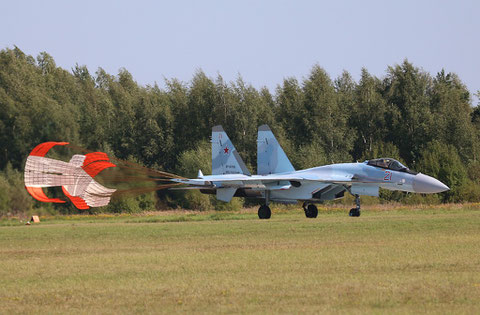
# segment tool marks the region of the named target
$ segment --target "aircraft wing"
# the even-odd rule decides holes
[[[370,183],[374,183],[373,180],[353,174],[342,173],[336,174],[322,174],[311,172],[294,172],[296,173],[280,174],[258,175],[251,176],[240,174],[211,175],[196,179],[172,179],[172,181],[197,186],[208,186],[213,187],[218,186],[222,187],[227,186],[234,187],[249,186],[252,184],[259,184],[268,185],[277,182],[300,182],[307,181],[337,184]],[[279,184],[284,189],[289,189],[284,186],[286,185]]]
[[[347,183],[351,183],[354,176],[350,174],[344,174],[346,175],[341,174],[337,175],[321,176],[317,174],[311,173],[297,173],[299,172],[291,174],[274,174],[256,177],[255,180],[259,180],[263,182],[282,181],[312,181],[317,182],[336,183],[340,184]]]

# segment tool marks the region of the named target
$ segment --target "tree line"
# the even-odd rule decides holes
[[[0,214],[22,212],[38,206],[51,211],[76,211],[71,207],[36,204],[24,191],[22,175],[25,159],[33,147],[44,141],[67,141],[89,149],[107,152],[115,157],[184,176],[195,176],[199,167],[207,174],[211,168],[209,139],[212,126],[221,124],[229,135],[251,172],[256,173],[256,133],[259,125],[268,124],[273,130],[295,167],[299,169],[331,163],[359,161],[377,157],[394,157],[413,169],[435,177],[451,187],[450,191],[438,195],[414,197],[404,193],[382,192],[381,201],[450,202],[480,201],[480,106],[472,107],[471,94],[456,74],[440,70],[434,77],[408,61],[388,67],[384,76],[380,78],[363,69],[357,83],[347,71],[333,79],[318,65],[314,65],[306,78],[287,77],[272,91],[264,87],[256,89],[239,76],[234,82],[227,82],[219,75],[212,79],[199,69],[188,83],[167,78],[163,89],[156,84],[140,86],[126,69],[121,69],[115,76],[100,68],[93,74],[84,66],[77,65],[70,71],[57,67],[53,58],[43,51],[35,59],[15,47],[0,50]],[[160,192],[139,197],[115,201],[106,211],[139,211],[150,208],[183,207],[204,209],[229,207],[207,196],[194,192],[182,193]],[[241,206],[242,201],[236,201],[231,207]]]

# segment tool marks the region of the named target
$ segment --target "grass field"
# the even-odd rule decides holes
[[[305,313],[325,312],[336,313],[480,313],[480,207],[476,205],[431,208],[364,211],[360,218],[349,218],[345,211],[321,210],[318,219],[306,219],[301,211],[274,210],[271,220],[257,220],[255,211],[236,213],[175,213],[144,216],[83,216],[44,218],[41,223],[30,226],[21,225],[15,220],[0,220],[0,313],[160,313],[183,312],[216,313]]]

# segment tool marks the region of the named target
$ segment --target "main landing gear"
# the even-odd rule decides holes
[[[260,206],[260,207],[258,211],[258,215],[259,219],[269,219],[271,216],[271,211],[269,207],[270,206],[264,205]]]
[[[318,209],[314,204],[310,204],[306,202],[304,202],[303,206],[302,206],[304,210],[306,218],[316,218],[318,215]]]
[[[258,215],[259,219],[271,219],[271,210],[269,206],[270,198],[270,192],[266,190],[265,195],[265,204],[259,207],[258,211]],[[304,201],[303,207],[305,214],[306,218],[316,218],[318,215],[318,208],[313,204]],[[351,209],[349,212],[349,217],[359,217],[361,213],[360,198],[358,194],[352,194],[355,198],[356,207]]]
[[[359,217],[361,213],[360,210],[360,199],[359,195],[355,194],[355,198],[356,208],[352,208],[349,213],[349,216],[354,217]]]
[[[270,199],[270,191],[266,190],[265,193],[265,204],[259,207],[258,214],[259,219],[270,219],[271,215],[271,210],[268,205],[269,205]]]

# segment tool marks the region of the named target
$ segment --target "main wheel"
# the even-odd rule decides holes
[[[307,218],[316,218],[318,215],[318,210],[316,206],[312,204],[309,204],[305,209],[305,214]]]
[[[349,213],[349,216],[354,217],[359,217],[360,215],[360,210],[356,208],[352,208]]]
[[[271,212],[270,208],[266,205],[261,205],[258,211],[258,215],[259,219],[269,219],[271,216]]]

